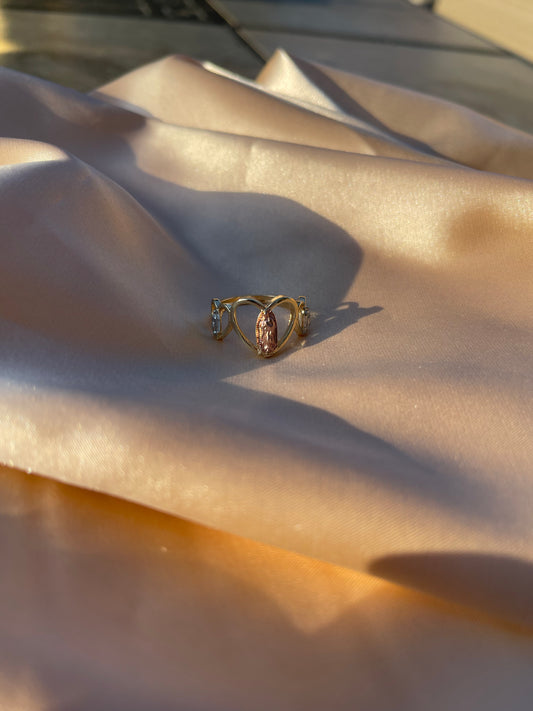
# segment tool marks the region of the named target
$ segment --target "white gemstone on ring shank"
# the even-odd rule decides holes
[[[221,334],[221,320],[220,311],[216,307],[211,313],[211,327],[213,336],[216,337]]]

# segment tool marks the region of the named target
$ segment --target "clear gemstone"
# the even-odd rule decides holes
[[[218,337],[221,333],[221,318],[219,309],[214,309],[211,313],[211,325],[213,336]]]
[[[275,352],[277,345],[277,323],[274,313],[269,309],[260,311],[256,324],[256,334],[257,350],[258,354],[267,357]]]

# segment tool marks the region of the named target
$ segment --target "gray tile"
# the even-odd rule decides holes
[[[322,5],[303,5],[293,2],[274,3],[265,1],[235,0],[215,1],[215,5],[227,21],[235,27],[263,30],[302,32],[322,35],[393,40],[403,42],[500,52],[497,48],[482,39],[443,20],[427,10],[403,4],[394,6],[340,5],[333,7]]]
[[[256,76],[262,65],[257,56],[242,43],[228,27],[205,24],[134,18],[7,10],[0,12],[0,64],[83,91],[88,91],[117,77],[141,65],[169,54],[180,53],[216,63],[230,70],[251,78]]]
[[[121,14],[130,14],[137,15],[142,14],[140,3],[136,0],[21,0],[0,0],[0,8],[19,10],[30,10],[68,12],[81,13],[81,12]]]
[[[531,110],[533,93],[533,66],[507,56],[393,45],[371,42],[312,37],[304,35],[258,31],[243,31],[243,37],[267,59],[279,47],[297,56],[390,83],[421,91],[463,104],[511,125],[533,133],[533,114]]]
[[[317,6],[327,7],[333,9],[342,6],[350,6],[354,5],[363,6],[385,6],[408,7],[409,0],[289,0],[289,1],[302,7]],[[258,2],[265,2],[272,6],[280,6],[285,4],[288,0],[246,0],[251,4],[255,4]],[[218,11],[222,10],[229,0],[206,0],[212,7],[216,7]]]
[[[27,10],[114,15],[131,15],[151,17],[163,17],[169,19],[193,19],[201,21],[217,21],[216,16],[202,0],[0,0],[0,8]]]

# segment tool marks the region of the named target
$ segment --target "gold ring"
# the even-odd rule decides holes
[[[301,296],[296,299],[281,295],[248,295],[223,299],[213,298],[211,302],[211,328],[213,337],[217,340],[223,340],[233,328],[243,342],[260,356],[267,358],[276,355],[285,345],[295,330],[299,337],[305,337],[309,333],[310,317],[310,311],[306,304],[306,298]],[[245,304],[254,305],[259,309],[255,327],[255,342],[250,339],[243,331],[238,321],[237,310]],[[273,311],[275,307],[285,308],[289,313],[289,319],[286,329],[281,338],[278,338],[277,320]],[[222,321],[222,315],[227,312],[228,316],[228,323],[223,328]]]

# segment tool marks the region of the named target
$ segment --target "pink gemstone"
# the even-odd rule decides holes
[[[267,357],[275,352],[277,345],[277,323],[273,312],[269,308],[265,311],[261,310],[258,316],[256,324],[256,334],[257,350],[258,354]]]

